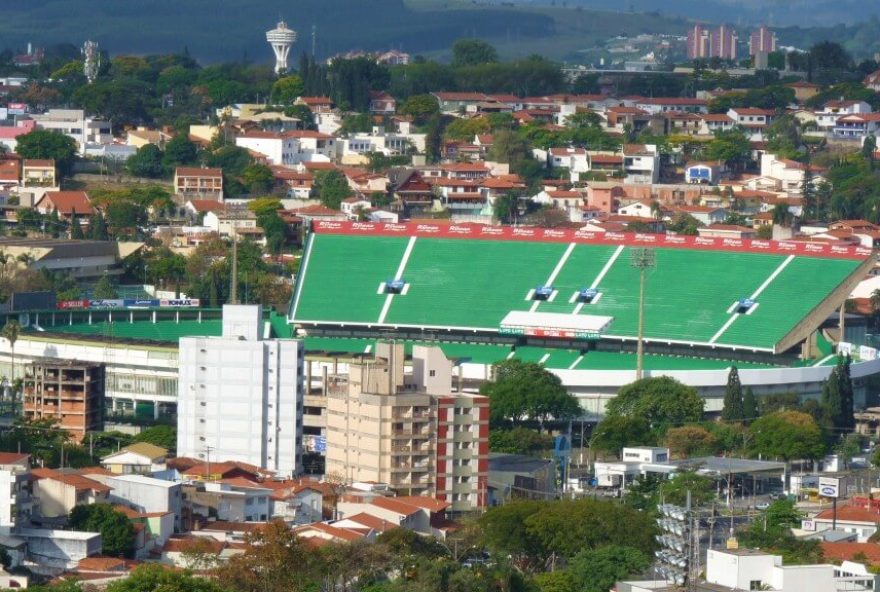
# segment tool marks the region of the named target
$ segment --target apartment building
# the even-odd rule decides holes
[[[73,360],[40,359],[33,362],[27,367],[23,381],[24,397],[23,411],[26,418],[33,420],[52,418],[58,420],[58,427],[69,432],[72,437],[79,441],[90,431],[101,431],[103,427],[104,373],[104,365]]]
[[[218,168],[178,167],[175,170],[174,181],[175,193],[186,198],[209,199],[223,201],[223,180],[222,169]]]
[[[34,114],[30,116],[36,122],[37,128],[58,132],[68,136],[75,140],[80,154],[84,154],[88,144],[104,144],[112,141],[111,122],[85,116],[84,110],[70,109],[50,109],[42,114]]]
[[[303,370],[304,350],[300,341],[289,339],[263,339],[262,307],[258,305],[224,305],[221,337],[187,337],[180,340],[179,355],[177,452],[179,456],[244,462],[273,471],[280,476],[290,476],[301,471],[303,396]]]
[[[452,511],[463,511],[486,505],[486,494],[488,483],[488,399],[483,396],[452,392],[452,365],[439,348],[415,346],[412,355],[412,372],[404,375],[404,352],[402,344],[377,344],[375,359],[361,364],[350,364],[348,380],[328,389],[326,471],[344,478],[348,482],[374,482],[387,484],[400,495],[431,496],[450,503]]]

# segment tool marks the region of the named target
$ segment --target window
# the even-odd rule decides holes
[[[429,376],[431,377],[435,377],[436,373],[436,371],[434,370],[430,370],[429,372]]]
[[[749,590],[755,591],[757,590],[761,590],[763,586],[762,585],[762,581],[760,580],[751,580],[749,586]]]

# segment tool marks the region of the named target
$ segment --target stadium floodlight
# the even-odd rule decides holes
[[[654,249],[646,248],[636,248],[631,250],[631,266],[639,270],[640,277],[639,300],[638,330],[637,343],[637,357],[636,380],[643,378],[644,335],[644,303],[646,270],[655,266],[656,262]]]

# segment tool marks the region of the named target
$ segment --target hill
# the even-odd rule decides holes
[[[681,19],[660,19],[647,15],[626,15],[594,12],[578,8],[472,4],[415,0],[412,6],[402,0],[301,0],[294,5],[282,0],[223,0],[127,0],[121,3],[104,0],[34,0],[6,5],[0,24],[0,38],[6,47],[24,48],[28,42],[43,46],[61,43],[79,44],[91,37],[112,53],[165,53],[185,50],[202,61],[209,62],[247,59],[267,62],[270,56],[263,34],[282,16],[301,35],[292,53],[310,50],[312,25],[317,29],[317,55],[324,56],[353,49],[375,50],[400,49],[413,53],[445,52],[456,38],[477,36],[498,44],[504,57],[535,52],[558,60],[608,36],[620,33],[659,32],[681,32],[686,27]]]

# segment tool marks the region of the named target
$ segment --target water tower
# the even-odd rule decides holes
[[[276,28],[266,32],[266,39],[271,46],[276,58],[275,73],[280,74],[287,70],[287,61],[291,46],[296,41],[297,33],[288,27],[283,20],[278,23]]]
[[[98,43],[89,40],[84,43],[82,50],[82,54],[84,58],[84,74],[89,84],[93,83],[97,76],[101,65],[101,57],[98,48]]]

